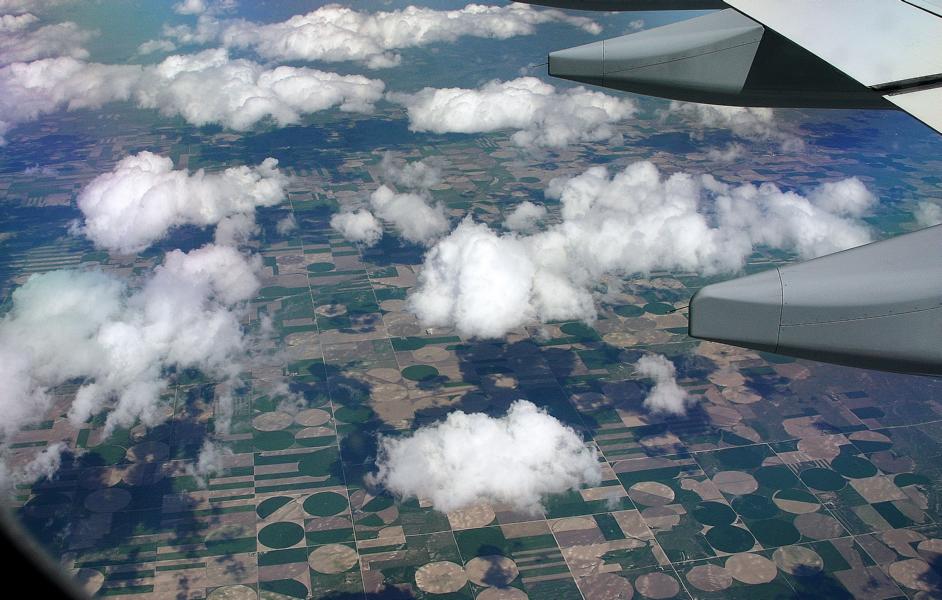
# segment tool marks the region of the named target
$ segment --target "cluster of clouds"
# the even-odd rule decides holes
[[[688,409],[696,404],[696,399],[689,395],[678,383],[676,379],[676,369],[673,363],[663,355],[648,354],[641,357],[635,364],[636,373],[641,377],[653,380],[654,384],[644,400],[643,405],[648,411],[654,414],[665,414],[675,416],[684,416]]]
[[[61,109],[71,110],[100,107],[109,102],[133,100],[140,108],[159,110],[165,116],[180,116],[193,125],[219,124],[234,130],[245,130],[268,118],[280,127],[299,122],[302,115],[336,107],[343,111],[368,113],[383,96],[384,82],[357,75],[340,75],[308,68],[283,66],[269,68],[244,59],[231,59],[225,49],[213,49],[190,55],[173,55],[155,65],[110,65],[86,62],[67,56],[11,64],[0,68],[0,137],[15,125]]]
[[[237,357],[246,350],[240,320],[245,302],[253,298],[258,290],[259,261],[248,257],[229,246],[209,245],[189,252],[171,251],[139,288],[132,288],[125,280],[99,270],[63,270],[34,275],[12,294],[12,307],[0,322],[0,401],[5,416],[0,431],[8,437],[24,425],[38,421],[51,405],[50,389],[72,380],[82,381],[67,415],[77,426],[110,405],[104,431],[109,432],[116,426],[130,426],[138,420],[148,426],[159,424],[165,417],[160,397],[168,385],[166,372],[171,369],[197,368],[220,378],[236,377]]]
[[[35,12],[69,2],[72,0],[0,0],[0,13],[5,14],[19,14],[29,12]]]
[[[409,242],[428,246],[449,230],[449,222],[443,204],[432,202],[428,189],[441,181],[440,166],[433,160],[424,160],[407,163],[395,159],[387,152],[380,167],[382,179],[410,191],[397,192],[387,184],[383,184],[370,195],[368,208],[341,211],[331,218],[331,226],[343,235],[345,239],[369,247],[375,245],[383,236],[383,225],[381,220],[390,223],[401,238]]]
[[[483,503],[501,503],[527,513],[540,513],[545,495],[597,485],[601,482],[601,468],[595,448],[585,445],[577,432],[528,401],[516,400],[504,416],[492,417],[482,413],[468,414],[460,410],[450,413],[444,421],[420,428],[408,437],[380,437],[377,472],[367,479],[370,484],[379,485],[404,498],[414,497],[430,501],[436,510],[447,512],[464,509]]]
[[[269,158],[256,167],[241,166],[229,168],[219,173],[207,173],[201,169],[194,173],[174,169],[171,159],[147,151],[121,159],[112,171],[98,176],[82,190],[77,199],[77,204],[84,217],[84,223],[77,229],[99,247],[125,254],[140,252],[167,234],[172,228],[183,225],[209,226],[225,224],[217,233],[217,239],[231,242],[248,237],[255,229],[254,215],[256,207],[277,205],[284,200],[288,177],[279,170],[275,159]]]
[[[773,109],[765,107],[742,107],[671,101],[663,116],[677,115],[702,128],[720,128],[729,130],[735,137],[750,141],[776,141],[784,152],[795,152],[803,149],[803,141],[798,137],[784,130],[776,119]],[[730,144],[725,151],[718,151],[715,157],[730,162],[743,153],[740,144]]]
[[[397,11],[366,13],[332,4],[276,24],[257,24],[235,19],[218,19],[228,4],[187,0],[176,5],[177,12],[201,15],[195,29],[184,26],[168,30],[169,37],[187,43],[218,43],[223,46],[192,54],[174,54],[152,65],[90,63],[83,44],[95,34],[69,22],[42,25],[32,13],[0,16],[0,145],[11,128],[59,110],[96,109],[113,102],[131,101],[142,109],[154,109],[166,116],[178,116],[194,125],[218,124],[242,132],[265,120],[281,127],[298,123],[304,115],[336,107],[341,111],[370,113],[382,98],[404,106],[413,131],[475,133],[511,130],[513,143],[526,148],[550,148],[588,141],[617,140],[616,123],[637,113],[635,102],[579,87],[560,90],[534,77],[488,82],[477,88],[425,88],[414,93],[386,93],[383,81],[360,75],[344,75],[306,67],[264,64],[230,56],[228,48],[252,48],[266,60],[359,60],[375,66],[392,64],[399,58],[391,49],[452,40],[464,35],[504,38],[531,33],[537,24],[562,21],[597,33],[600,27],[586,18],[570,16],[556,9],[536,9],[528,5],[486,6],[472,4],[458,10],[443,11],[411,6]],[[168,38],[147,42],[140,50],[173,52],[177,45]]]
[[[373,69],[392,67],[401,63],[401,55],[395,50],[429,45],[438,42],[452,42],[463,36],[503,39],[534,33],[536,25],[552,22],[567,23],[594,34],[601,33],[601,27],[586,17],[573,16],[556,9],[534,9],[531,5],[514,3],[503,6],[490,6],[471,4],[456,10],[441,10],[412,6],[388,12],[363,12],[336,4],[331,4],[281,22],[264,24],[238,19],[219,19],[207,13],[204,0],[188,0],[177,7],[179,12],[202,15],[194,28],[186,25],[164,28],[165,39],[150,41],[142,50],[174,50],[177,44],[190,45],[216,43],[228,48],[250,49],[264,59],[274,61],[357,61]]]
[[[88,53],[82,45],[93,37],[96,33],[84,30],[72,22],[65,22],[38,26],[39,18],[29,12],[21,14],[0,14],[0,67],[16,62],[26,62],[49,57],[67,56],[78,59],[88,58]]]
[[[666,269],[707,275],[738,272],[757,246],[779,248],[809,258],[871,242],[871,232],[862,218],[877,199],[856,177],[823,184],[804,195],[769,184],[728,185],[709,175],[697,176],[681,172],[665,176],[650,162],[637,162],[613,174],[604,167],[593,167],[576,177],[551,180],[546,196],[560,199],[562,221],[530,235],[498,232],[467,217],[449,235],[439,240],[427,253],[415,287],[408,298],[409,307],[427,326],[454,327],[463,335],[491,339],[533,321],[580,319],[590,321],[597,315],[592,290],[604,276],[642,274]]]
[[[12,308],[0,321],[0,403],[6,417],[0,425],[0,445],[22,427],[41,420],[52,405],[56,388],[69,381],[80,383],[67,415],[76,426],[105,411],[105,435],[118,426],[127,427],[139,422],[149,427],[161,423],[167,415],[162,397],[176,371],[194,367],[234,388],[253,342],[242,326],[249,302],[258,294],[261,260],[236,246],[255,232],[255,209],[284,201],[288,178],[271,158],[254,167],[233,167],[217,172],[174,170],[170,159],[146,151],[120,160],[112,170],[95,178],[80,191],[77,203],[85,218],[73,228],[106,250],[127,253],[142,251],[180,225],[215,226],[215,242],[188,252],[171,250],[153,270],[135,282],[97,268],[81,270],[60,270],[34,275],[12,293]],[[2,469],[0,480],[17,482],[53,474],[64,446],[41,454],[19,470]],[[203,479],[222,468],[227,452],[208,440],[192,468],[193,475]]]
[[[523,77],[507,81],[491,81],[475,89],[457,88],[425,88],[415,93],[389,93],[386,98],[406,107],[411,131],[442,133],[483,133],[504,130],[516,130],[511,139],[516,144],[525,148],[553,148],[575,143],[608,140],[617,137],[616,123],[632,116],[638,111],[636,103],[627,97],[617,97],[579,87],[559,89],[534,77]]]

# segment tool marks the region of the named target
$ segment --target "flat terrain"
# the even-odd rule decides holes
[[[803,126],[808,152],[781,155],[773,142],[740,164],[713,162],[699,149],[726,139],[691,140],[683,125],[641,120],[625,129],[625,146],[591,145],[538,157],[523,155],[504,136],[411,136],[401,118],[381,113],[240,136],[181,126],[119,108],[106,114],[71,113],[18,129],[0,155],[0,289],[3,299],[32,272],[93,265],[130,277],[154,267],[167,249],[196,247],[212,239],[209,232],[186,228],[141,256],[110,256],[67,232],[78,189],[126,155],[146,148],[172,157],[178,167],[217,169],[275,156],[293,177],[288,203],[258,213],[264,282],[245,324],[251,331],[270,318],[274,339],[250,364],[247,387],[236,392],[231,433],[214,433],[222,389],[198,373],[178,373],[167,396],[169,421],[151,431],[139,425],[102,439],[102,418],[74,430],[64,417],[75,388],[60,387],[45,422],[15,438],[16,456],[24,461],[49,443],[65,439],[73,450],[55,478],[16,490],[21,521],[93,591],[104,597],[243,599],[255,598],[476,598],[480,600],[674,598],[785,598],[803,594],[871,599],[938,596],[942,587],[942,385],[939,381],[838,368],[690,340],[683,308],[705,280],[684,272],[608,281],[595,324],[565,322],[528,326],[499,341],[473,341],[445,329],[425,329],[404,305],[424,252],[390,234],[366,252],[344,241],[327,223],[336,209],[375,190],[383,151],[411,160],[432,156],[442,159],[444,182],[431,190],[455,221],[467,214],[496,226],[524,198],[540,202],[551,177],[577,174],[593,161],[621,165],[648,158],[664,169],[712,173],[726,181],[772,182],[797,189],[828,177],[862,174],[884,199],[872,222],[882,235],[912,228],[911,201],[940,195],[938,157],[910,166],[912,156],[928,156],[925,141],[898,139],[896,154],[874,140],[900,123],[839,113],[832,124],[815,112]],[[405,433],[458,409],[501,414],[517,398],[528,399],[579,431],[605,461],[601,486],[547,498],[545,514],[529,515],[491,504],[443,515],[419,500],[398,501],[364,485],[376,453],[376,436]],[[676,358],[679,382],[701,402],[683,418],[652,417],[641,405],[650,384],[635,379],[632,364],[647,350]],[[207,434],[231,450],[223,472],[201,484],[189,471]],[[746,270],[758,270],[791,257],[759,251]],[[300,406],[267,391],[280,382],[304,399]],[[283,236],[275,223],[291,214],[300,227]],[[552,223],[559,207],[547,200]],[[40,163],[49,170],[25,172]]]

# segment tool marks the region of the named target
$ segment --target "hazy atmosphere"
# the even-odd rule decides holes
[[[706,11],[590,12],[509,3],[196,0],[0,0],[0,488],[18,521],[90,595],[116,598],[599,600],[639,598],[924,598],[942,596],[942,384],[936,379],[835,366],[688,337],[689,299],[707,284],[856,247],[942,222],[942,137],[902,111],[725,107],[659,99],[549,77],[547,53],[699,16]]]

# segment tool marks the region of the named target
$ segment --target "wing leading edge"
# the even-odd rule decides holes
[[[788,0],[726,0],[727,4],[805,49],[862,85],[881,95],[887,100],[942,134],[942,9],[942,3],[937,0]]]

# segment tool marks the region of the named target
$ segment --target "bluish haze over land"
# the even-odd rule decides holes
[[[942,593],[939,381],[831,366],[693,340],[686,335],[686,307],[692,294],[709,282],[855,246],[942,221],[942,139],[907,115],[897,112],[742,109],[685,104],[580,86],[546,76],[548,51],[660,25],[700,13],[577,13],[509,4],[391,3],[61,1],[0,0],[0,155],[0,453],[4,491],[22,524],[93,594],[126,598],[476,598],[481,600],[650,598],[927,597]]]

